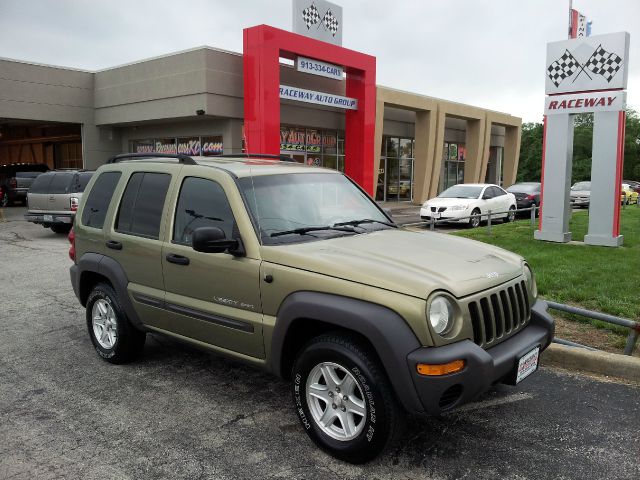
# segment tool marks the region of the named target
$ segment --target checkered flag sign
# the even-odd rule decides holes
[[[559,58],[550,64],[547,70],[549,79],[553,82],[556,87],[560,85],[564,79],[572,76],[581,66],[579,63],[567,49],[565,53]]]
[[[337,32],[339,27],[339,22],[330,9],[324,14],[322,21],[325,27],[334,37]]]
[[[321,18],[318,9],[313,2],[311,5],[302,11],[302,16],[305,23],[308,29],[319,22]]]
[[[585,67],[595,74],[602,75],[609,83],[620,69],[623,63],[623,61],[617,54],[604,50],[600,44],[599,46],[590,57],[585,64]]]

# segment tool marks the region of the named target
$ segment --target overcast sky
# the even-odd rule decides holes
[[[343,0],[334,2],[343,6],[344,25],[343,46],[377,56],[377,84],[505,112],[521,117],[526,121],[541,121],[543,108],[546,42],[566,39],[569,0]],[[264,23],[287,30],[291,28],[291,0],[116,0],[100,1],[78,0],[0,0],[0,57],[93,70],[100,69],[204,45],[242,52],[242,28]],[[628,104],[640,111],[640,0],[574,0],[574,7],[593,20],[593,35],[627,30],[632,35],[628,91]]]

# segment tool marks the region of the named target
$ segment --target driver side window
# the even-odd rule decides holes
[[[182,184],[176,208],[173,236],[173,242],[190,246],[193,232],[196,228],[205,227],[217,227],[223,230],[227,238],[237,237],[237,229],[231,208],[223,189],[217,182],[197,177],[186,177]]]
[[[494,198],[494,194],[493,189],[492,187],[487,187],[484,191],[482,198],[485,199],[490,199]]]

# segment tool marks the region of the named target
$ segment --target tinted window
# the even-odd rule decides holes
[[[53,194],[64,194],[69,193],[72,181],[76,173],[63,173],[59,172],[55,173],[46,193]]]
[[[73,186],[72,190],[75,194],[75,192],[84,192],[85,189],[94,172],[84,172],[76,175]]]
[[[116,230],[123,233],[128,233],[157,239],[159,234],[162,212],[171,177],[170,174],[141,172],[137,172],[132,175],[126,188],[122,198],[116,224]]]
[[[487,187],[484,191],[482,198],[487,199],[495,198],[494,197],[494,192],[493,192],[491,187]]]
[[[42,172],[17,172],[16,174],[16,178],[20,177],[25,178],[35,178],[42,174],[40,173]]]
[[[491,191],[492,191],[494,197],[505,195],[506,193],[505,191],[498,187],[491,187]]]
[[[105,217],[115,189],[121,175],[121,172],[107,172],[100,174],[89,193],[83,210],[82,221],[82,225],[98,228],[102,228],[104,223]],[[42,177],[38,177],[37,181]]]
[[[196,228],[212,226],[222,228],[227,238],[235,238],[234,229],[234,218],[229,203],[222,187],[214,181],[193,177],[188,177],[183,182],[176,209],[173,239],[176,243],[191,245],[191,235]]]
[[[515,184],[506,189],[508,192],[517,193],[536,193],[540,191],[540,184]]]
[[[48,193],[49,184],[50,184],[55,174],[41,174],[34,180],[29,189],[29,193],[39,194],[43,194]]]

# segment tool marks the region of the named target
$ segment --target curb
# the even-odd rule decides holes
[[[636,382],[640,382],[640,358],[598,351],[592,351],[577,347],[573,347],[552,343],[541,355],[541,365],[554,366],[574,370],[616,377],[626,380]]]

